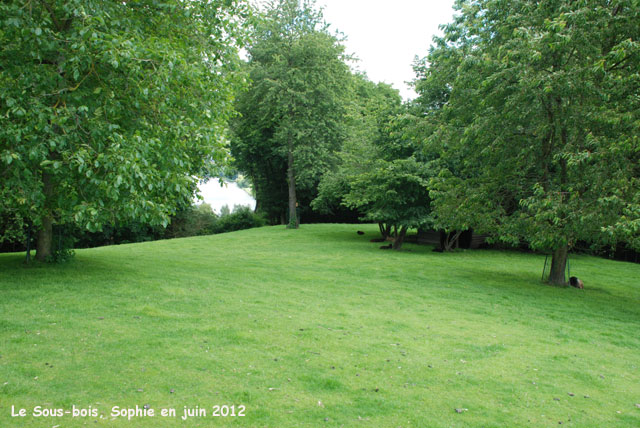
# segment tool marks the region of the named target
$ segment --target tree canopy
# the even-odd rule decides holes
[[[258,208],[272,217],[284,216],[286,203],[290,226],[297,227],[296,207],[301,193],[309,203],[320,178],[335,162],[335,152],[340,146],[343,139],[344,114],[349,94],[349,70],[340,40],[329,32],[320,12],[314,9],[313,1],[281,0],[271,4],[256,26],[254,37],[250,43],[248,64],[251,83],[248,91],[239,96],[237,106],[240,116],[235,122],[235,137],[232,142],[232,153],[239,169],[246,173],[254,183]]]
[[[639,144],[640,26],[640,9],[637,1],[548,1],[544,2],[483,0],[456,3],[459,14],[453,23],[445,27],[445,36],[437,40],[425,63],[416,67],[419,74],[417,86],[425,114],[434,126],[428,140],[441,154],[443,168],[431,194],[438,220],[452,228],[474,227],[510,243],[526,242],[533,248],[553,251],[550,282],[563,283],[567,250],[578,240],[615,240],[638,232]]]
[[[146,0],[123,2],[41,0],[33,3],[11,0],[0,5],[0,239],[23,239],[25,228],[38,230],[38,258],[46,258],[50,251],[52,226],[72,223],[90,231],[134,219],[141,224],[164,225],[178,208],[190,205],[199,178],[222,174],[228,162],[253,184],[259,213],[296,229],[300,210],[310,207],[321,213],[357,212],[362,220],[379,222],[382,233],[399,250],[408,228],[435,227],[456,236],[465,229],[489,234],[491,239],[553,253],[549,282],[563,284],[568,251],[579,242],[605,246],[623,242],[640,249],[640,4],[638,0],[552,0],[537,2],[522,0],[456,0],[456,17],[435,39],[427,57],[415,62],[417,99],[405,103],[390,85],[372,83],[363,75],[351,72],[340,35],[332,33],[313,0],[272,0],[250,20],[247,3],[237,0]],[[247,61],[240,61],[237,50],[246,42]]]
[[[332,212],[341,205],[358,211],[362,220],[378,222],[384,238],[393,239],[393,249],[401,249],[407,229],[430,225],[429,180],[431,171],[421,156],[421,151],[405,131],[410,128],[409,114],[397,91],[383,83],[376,84],[367,80],[365,76],[355,75],[354,79],[355,95],[347,136],[339,156],[340,160],[336,170],[323,176],[319,186],[319,193],[312,205],[317,211]]]
[[[234,95],[242,80],[237,72],[237,49],[243,38],[242,23],[247,14],[246,4],[233,0],[108,2],[95,0],[41,1],[26,2],[15,0],[0,3],[0,164],[0,219],[17,227],[3,229],[2,237],[18,236],[21,223],[32,223],[39,231],[37,257],[43,259],[50,253],[51,224],[75,223],[90,230],[100,229],[103,224],[134,218],[152,224],[166,224],[178,204],[191,202],[198,178],[208,174],[212,164],[225,162],[225,124],[231,116]]]

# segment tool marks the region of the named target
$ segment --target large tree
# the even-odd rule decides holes
[[[314,9],[313,1],[279,0],[268,5],[266,13],[257,23],[254,38],[249,48],[250,89],[238,98],[237,108],[241,115],[235,123],[235,137],[232,142],[232,152],[238,167],[252,179],[256,193],[258,210],[263,210],[272,217],[280,215],[284,218],[284,205],[288,203],[289,227],[298,227],[296,208],[302,192],[309,203],[320,178],[335,161],[335,152],[340,146],[343,136],[343,120],[348,91],[349,70],[340,40],[329,32],[320,12]]]
[[[246,15],[246,5],[235,0],[191,1],[170,0],[110,1],[88,0],[43,0],[26,2],[15,0],[0,3],[0,192],[0,215],[16,223],[31,222],[37,230],[37,259],[45,260],[51,251],[52,225],[73,222],[89,230],[99,230],[103,224],[134,219],[151,224],[165,224],[177,205],[191,200],[198,178],[207,174],[210,163],[225,161],[224,127],[232,112],[234,93],[240,80],[235,72],[240,25]]]
[[[364,74],[354,74],[351,79],[352,91],[354,97],[348,108],[345,116],[346,122],[346,131],[345,138],[338,156],[338,163],[330,173],[323,175],[318,187],[318,194],[312,203],[312,208],[321,214],[332,215],[339,211],[343,201],[343,196],[350,190],[348,181],[348,177],[356,174],[363,173],[369,170],[369,163],[381,153],[377,147],[384,146],[384,141],[388,140],[386,129],[392,117],[398,114],[401,108],[402,100],[398,92],[388,84],[371,82]]]
[[[334,172],[324,175],[320,183],[318,196],[313,202],[314,209],[323,212],[330,212],[341,205],[359,211],[362,220],[378,222],[383,238],[392,240],[392,248],[401,250],[408,228],[428,226],[431,220],[428,181],[431,174],[422,152],[406,131],[414,129],[412,118],[397,91],[384,83],[374,84],[362,76],[356,75],[353,82],[356,96],[351,112],[347,137],[340,154],[340,162]]]
[[[568,249],[578,240],[594,241],[637,240],[639,228],[640,148],[640,76],[640,8],[637,0],[532,1],[480,0],[456,2],[459,16],[445,28],[445,36],[437,40],[425,63],[417,68],[419,75],[417,86],[425,113],[433,125],[428,143],[439,148],[443,168],[431,194],[438,219],[452,228],[474,227],[510,243],[527,242],[532,248],[550,251],[553,255],[549,283],[563,284]]]

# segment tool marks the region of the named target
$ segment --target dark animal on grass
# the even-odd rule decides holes
[[[585,288],[584,287],[583,281],[578,278],[574,276],[573,276],[569,278],[569,284],[573,287],[581,289]]]
[[[388,244],[390,245],[381,246],[378,248],[386,250],[386,249],[390,249],[394,246],[392,244]]]
[[[357,230],[357,234],[360,235],[364,235],[364,232],[359,230],[358,232]]]

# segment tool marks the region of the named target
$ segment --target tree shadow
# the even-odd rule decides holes
[[[32,260],[28,265],[25,259],[25,252],[21,253],[0,254],[0,290],[14,290],[37,289],[49,287],[53,283],[63,283],[72,282],[94,277],[105,278],[113,277],[116,272],[118,276],[134,275],[144,269],[137,269],[133,266],[125,266],[113,260],[106,260],[98,254],[88,254],[82,253],[78,254],[70,260],[62,263],[45,263]],[[88,287],[94,285],[95,281],[82,282]],[[102,281],[100,286],[105,286]]]

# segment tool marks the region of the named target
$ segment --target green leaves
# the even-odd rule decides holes
[[[234,137],[230,145],[237,167],[253,180],[259,207],[272,219],[279,218],[285,208],[288,196],[287,187],[288,153],[292,151],[295,182],[299,197],[306,206],[315,195],[315,189],[320,179],[336,162],[335,153],[343,142],[346,107],[349,101],[349,70],[339,41],[327,32],[320,14],[314,10],[311,2],[300,3],[294,0],[283,0],[273,4],[256,24],[254,40],[250,44],[248,68],[251,82],[249,90],[239,96],[237,106],[240,116],[234,122]]]
[[[371,164],[369,171],[347,177],[350,190],[344,197],[343,202],[346,206],[357,209],[364,213],[363,219],[377,222],[381,222],[408,227],[421,227],[430,225],[432,219],[430,215],[429,183],[428,179],[431,173],[425,164],[418,162],[412,158],[389,161],[378,161]]]
[[[136,218],[156,224],[165,222],[178,205],[190,203],[198,179],[210,170],[209,161],[221,163],[227,158],[225,127],[233,113],[232,102],[241,82],[238,73],[237,41],[244,38],[243,18],[248,12],[243,2],[217,0],[211,1],[111,2],[71,0],[67,2],[35,2],[26,7],[19,1],[2,2],[0,9],[0,160],[8,168],[0,176],[0,187],[7,195],[0,203],[0,215],[22,206],[21,216],[37,224],[43,216],[52,216],[55,223],[75,222],[94,231],[106,223]],[[18,201],[31,198],[35,205],[27,207]],[[51,185],[44,185],[44,175],[50,176]]]
[[[640,11],[627,0],[612,5],[604,1],[535,3],[520,1],[479,1],[470,5],[459,3],[461,15],[451,24],[425,60],[417,65],[419,98],[417,102],[431,126],[427,142],[428,149],[440,154],[439,167],[448,172],[433,181],[434,210],[440,226],[446,228],[472,227],[509,242],[525,241],[535,248],[552,249],[581,240],[613,242],[633,232],[634,222],[626,213],[632,212],[638,197],[638,154],[630,146],[638,147],[638,123],[640,113],[638,96],[640,60],[637,43],[640,37]]]
[[[352,82],[357,97],[354,101],[349,131],[346,141],[340,154],[340,162],[337,172],[325,175],[320,183],[319,196],[313,203],[314,209],[325,212],[335,211],[340,204],[360,213],[362,219],[393,225],[397,228],[426,226],[432,223],[429,193],[429,178],[432,173],[426,162],[417,159],[423,155],[414,142],[412,133],[414,124],[396,91],[384,84],[374,84],[362,76],[356,76]]]

